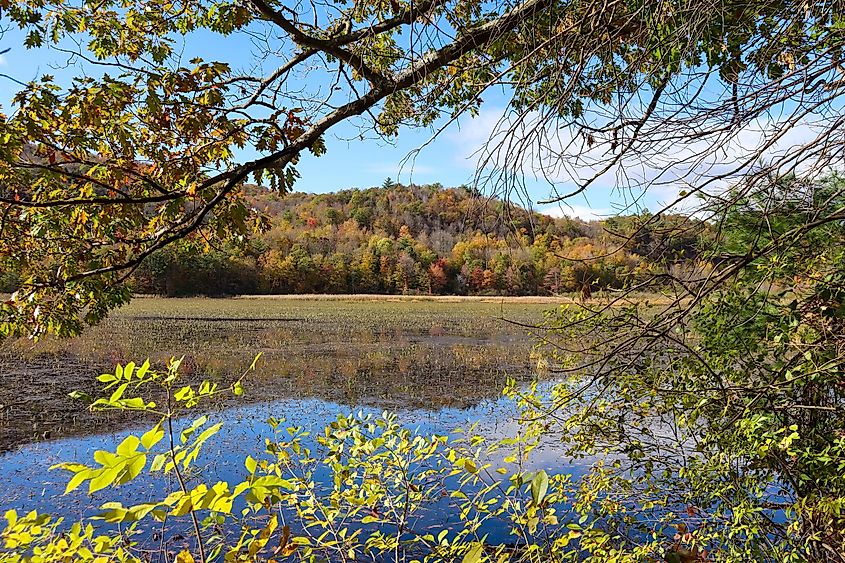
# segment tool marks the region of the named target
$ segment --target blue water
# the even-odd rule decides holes
[[[116,490],[107,489],[88,496],[82,488],[67,495],[62,494],[70,474],[61,470],[49,471],[50,466],[64,461],[91,464],[93,452],[100,449],[113,451],[128,434],[141,435],[150,424],[122,428],[116,432],[30,444],[0,456],[0,513],[12,508],[21,511],[36,510],[62,516],[71,521],[96,514],[101,503],[119,498],[124,506],[164,499],[167,493],[179,489],[174,477],[163,478],[160,473],[155,479],[144,475]],[[220,480],[233,484],[245,480],[247,473],[242,461],[247,455],[261,458],[266,438],[273,439],[273,431],[266,421],[271,417],[287,420],[283,426],[296,425],[315,434],[339,415],[358,413],[379,415],[381,410],[372,408],[356,408],[315,399],[286,400],[223,410],[210,415],[211,422],[224,421],[223,429],[205,445],[196,465],[204,482],[210,485]],[[469,409],[407,410],[398,412],[399,423],[421,434],[448,434],[457,428],[479,423],[477,432],[491,439],[513,436],[518,428],[515,405],[506,398],[486,400]],[[522,469],[581,474],[585,468],[561,457],[552,439],[534,452]],[[416,524],[418,529],[447,529],[458,522],[458,511],[452,499],[444,498],[421,512]],[[508,524],[491,520],[486,522],[481,531],[492,543],[509,541]],[[187,530],[172,527],[163,534],[172,543],[186,542]],[[158,542],[158,529],[146,529],[140,538]],[[493,462],[500,463],[506,453],[502,452]],[[327,471],[318,473],[318,478],[327,478]]]

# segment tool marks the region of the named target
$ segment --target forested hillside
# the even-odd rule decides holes
[[[282,195],[254,187],[245,187],[247,202],[267,218],[267,230],[238,246],[218,247],[198,237],[152,255],[133,275],[135,292],[171,295],[333,293],[505,294],[510,295],[547,294],[578,291],[584,288],[621,287],[659,269],[678,269],[695,256],[696,243],[703,233],[703,224],[680,216],[654,217],[647,214],[590,222],[566,218],[552,218],[463,188],[444,188],[440,185],[406,186],[386,181],[382,187],[317,195],[300,193]]]

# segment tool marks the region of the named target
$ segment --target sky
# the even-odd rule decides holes
[[[439,183],[445,186],[472,184],[476,170],[475,155],[490,135],[493,127],[507,105],[507,99],[499,92],[488,92],[481,111],[476,118],[463,117],[432,138],[433,130],[404,128],[393,142],[370,138],[359,141],[359,130],[349,124],[341,124],[330,131],[326,139],[328,151],[318,159],[309,153],[303,155],[298,168],[301,176],[293,188],[299,192],[321,193],[350,188],[364,188],[381,185],[387,177],[402,183]],[[11,98],[21,87],[17,82],[28,82],[43,74],[53,74],[60,82],[67,81],[80,69],[66,67],[67,55],[46,48],[26,49],[23,45],[23,34],[16,29],[7,29],[0,39],[0,51],[9,47],[10,51],[0,56],[0,111],[11,113]],[[596,186],[561,205],[539,205],[535,203],[551,196],[555,189],[565,192],[572,182],[560,181],[557,186],[535,179],[529,173],[524,180],[527,194],[513,195],[514,201],[551,215],[595,219],[611,215],[618,206],[626,202],[610,185]],[[185,46],[184,59],[198,54],[207,60],[226,60],[246,64],[251,46],[238,38],[194,35]],[[641,206],[658,207],[666,198],[666,194],[648,194],[639,202]],[[502,191],[494,184],[481,186],[486,193]],[[254,152],[244,157],[255,157]]]
[[[301,176],[293,188],[299,192],[321,193],[351,188],[364,188],[381,185],[387,177],[402,183],[439,183],[445,186],[472,184],[475,176],[477,153],[492,134],[507,105],[507,98],[503,92],[487,91],[480,113],[476,117],[464,116],[447,127],[432,139],[432,130],[404,128],[392,143],[373,138],[359,139],[360,131],[351,124],[342,124],[332,129],[326,137],[327,153],[318,158],[305,152],[297,168]],[[562,204],[542,205],[537,203],[557,193],[568,193],[575,185],[570,175],[585,177],[596,169],[590,166],[589,151],[585,151],[583,169],[562,171],[550,182],[533,177],[530,165],[523,165],[525,194],[511,194],[514,201],[551,215],[577,217],[588,220],[606,217],[620,211],[635,212],[644,208],[656,210],[675,199],[681,187],[671,184],[651,188],[644,194],[634,194],[616,189],[613,175],[609,174],[585,191]],[[0,56],[0,106],[4,112],[11,112],[10,99],[21,87],[16,81],[27,82],[43,74],[53,74],[60,82],[68,80],[81,69],[63,65],[67,55],[45,48],[27,50],[22,46],[23,34],[15,30],[8,30],[0,38],[0,50],[10,48],[9,52]],[[192,34],[184,47],[183,60],[199,55],[206,60],[224,60],[236,67],[249,64],[251,46],[246,39],[198,34]],[[484,192],[500,194],[502,190],[495,182],[480,186]],[[626,163],[633,173],[639,163],[634,160]],[[254,151],[241,155],[247,159],[259,156]],[[744,142],[759,142],[752,136],[746,136]]]

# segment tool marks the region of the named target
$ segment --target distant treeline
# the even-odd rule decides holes
[[[657,271],[682,268],[695,254],[706,226],[686,217],[673,215],[656,218],[647,213],[592,222],[542,215],[499,200],[486,198],[466,188],[444,188],[440,185],[406,186],[386,182],[384,187],[315,195],[299,193],[280,195],[248,186],[245,193],[251,205],[269,217],[270,229],[244,246],[198,251],[198,240],[154,254],[135,271],[132,280],[136,292],[173,296],[206,295],[316,293],[348,293],[501,294],[514,295],[551,294],[578,291],[584,288],[622,287]]]
[[[546,295],[610,287],[617,289],[659,272],[682,273],[708,232],[707,225],[681,215],[653,216],[647,213],[588,222],[533,213],[511,203],[486,197],[468,188],[444,188],[440,185],[406,186],[388,182],[382,187],[325,194],[292,193],[284,195],[250,186],[243,193],[250,205],[268,217],[270,229],[243,244],[209,249],[201,238],[189,239],[150,256],[130,277],[135,292],[170,296],[311,293]],[[0,292],[13,291],[20,282],[20,273],[0,264]]]

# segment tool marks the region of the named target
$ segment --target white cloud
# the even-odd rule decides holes
[[[5,66],[9,63],[8,62],[4,54],[0,54],[0,66]]]
[[[492,174],[493,181],[506,184],[513,178],[548,186],[550,200],[577,191],[578,186],[590,181],[590,199],[599,201],[600,209],[573,204],[568,198],[559,214],[586,217],[617,212],[632,213],[647,207],[653,212],[669,207],[669,211],[690,212],[699,204],[695,197],[683,198],[680,194],[702,186],[708,193],[718,193],[737,181],[759,164],[759,154],[768,161],[793,162],[804,144],[815,139],[819,133],[818,126],[806,120],[787,127],[788,110],[778,117],[763,117],[746,125],[744,129],[711,136],[680,135],[675,132],[662,130],[660,124],[648,124],[642,132],[650,141],[611,164],[615,152],[610,139],[591,139],[569,127],[560,127],[536,112],[522,116],[508,115],[503,107],[484,108],[476,118],[462,121],[460,129],[448,135],[454,147],[454,165],[472,169],[487,166],[481,175]],[[810,116],[821,121],[824,133],[830,132],[823,116]],[[797,171],[810,167],[808,163],[798,167]]]
[[[536,209],[537,212],[553,217],[559,218],[563,217],[576,218],[586,221],[599,220],[604,219],[615,214],[613,210],[606,208],[594,208],[590,206],[563,204],[564,203],[546,206]]]
[[[490,107],[482,109],[476,117],[460,120],[455,127],[447,130],[445,137],[452,145],[452,160],[454,165],[463,169],[476,171],[480,153],[485,145],[493,136],[505,114],[505,108]]]

